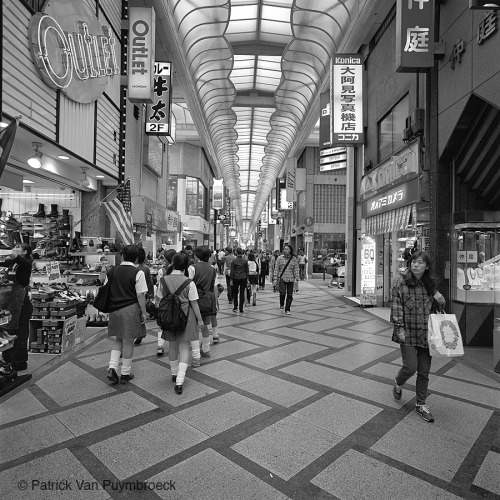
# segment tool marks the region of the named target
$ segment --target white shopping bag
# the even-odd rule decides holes
[[[450,357],[458,357],[464,355],[463,343],[457,320],[455,314],[445,314],[440,313],[429,315],[428,324],[428,343],[431,356]]]

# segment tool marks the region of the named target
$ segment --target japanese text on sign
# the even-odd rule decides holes
[[[171,63],[167,62],[155,62],[154,68],[153,103],[147,105],[146,126],[146,133],[158,135],[167,135],[171,132],[170,128],[171,118]]]
[[[496,22],[497,20],[496,11],[490,11],[486,17],[479,25],[477,44],[481,44],[488,38],[497,30],[497,26]]]
[[[350,144],[353,145],[362,144],[364,141],[363,124],[363,63],[362,56],[358,54],[342,54],[334,56],[333,61],[332,91],[333,113],[333,144],[342,145]]]

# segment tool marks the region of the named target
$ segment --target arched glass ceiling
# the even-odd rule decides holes
[[[178,32],[186,65],[206,119],[215,157],[230,193],[240,232],[249,233],[253,231],[278,176],[293,146],[306,115],[328,76],[331,55],[335,52],[351,19],[351,12],[356,6],[356,0],[204,0],[200,3],[189,0],[169,0],[171,23]]]

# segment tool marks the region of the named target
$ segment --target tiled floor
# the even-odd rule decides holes
[[[81,347],[36,370],[31,380],[0,400],[0,479],[2,498],[21,499],[232,499],[319,499],[500,499],[500,377],[490,369],[491,350],[476,351],[460,359],[434,359],[430,381],[428,403],[437,421],[428,425],[414,413],[414,378],[409,381],[399,402],[393,399],[391,385],[400,361],[398,346],[390,341],[391,328],[382,311],[375,315],[341,299],[342,291],[328,289],[321,280],[303,281],[293,303],[291,317],[280,313],[277,296],[269,286],[258,295],[258,305],[246,307],[244,315],[234,314],[224,294],[221,298],[220,324],[221,342],[211,348],[211,359],[203,358],[201,368],[188,370],[183,395],[176,395],[170,377],[168,355],[156,357],[156,327],[151,321],[148,338],[134,351],[133,383],[111,386],[105,376],[110,344],[102,332]]]

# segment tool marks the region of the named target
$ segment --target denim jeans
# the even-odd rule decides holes
[[[294,282],[287,282],[280,280],[279,288],[280,294],[280,307],[285,307],[285,311],[290,311],[290,307],[293,299]],[[286,304],[285,301],[285,295],[286,297]]]
[[[427,391],[429,379],[429,375],[432,359],[428,348],[400,345],[403,366],[399,371],[396,378],[396,384],[401,386],[417,371],[416,386],[416,395],[417,399],[416,404],[421,405],[425,404],[427,395]]]

